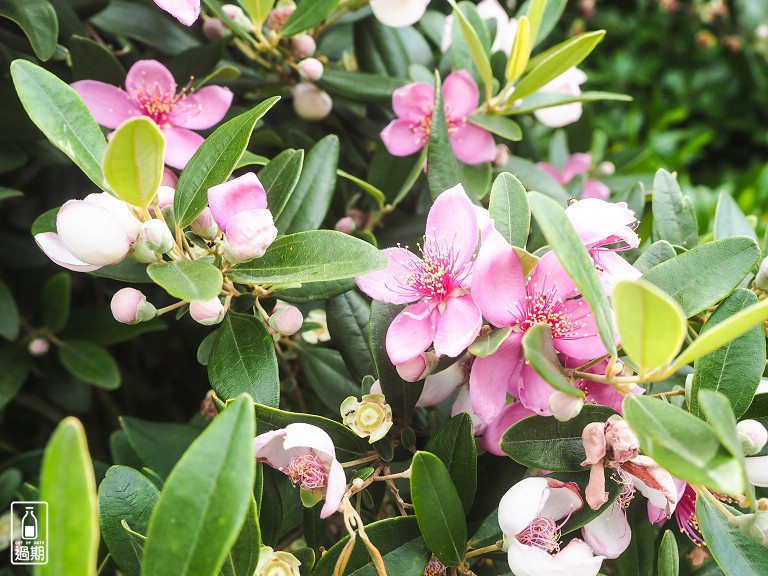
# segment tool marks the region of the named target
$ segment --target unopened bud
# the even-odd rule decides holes
[[[206,207],[190,225],[192,231],[207,240],[211,240],[217,236],[220,230],[212,215],[210,208]]]
[[[396,369],[401,378],[409,382],[416,382],[422,380],[431,374],[432,370],[437,366],[438,360],[435,354],[430,352],[425,352],[418,355],[412,359],[404,363],[397,365]]]
[[[274,31],[279,31],[291,15],[295,10],[295,6],[278,6],[270,12],[267,18],[266,23],[268,29]]]
[[[298,63],[298,69],[302,76],[310,80],[315,81],[319,80],[322,76],[324,71],[323,64],[315,58],[306,58]]]
[[[44,355],[48,352],[49,348],[49,343],[47,339],[41,338],[34,338],[29,342],[28,347],[28,351],[30,355],[38,357]]]
[[[500,168],[505,166],[510,156],[510,151],[508,147],[504,144],[496,144],[496,151],[494,159],[492,163],[495,168]]]
[[[354,219],[350,216],[346,216],[337,221],[334,228],[338,231],[347,234],[349,234],[354,231],[357,227]]]
[[[557,420],[564,422],[574,418],[579,415],[584,405],[584,398],[582,397],[556,391],[550,395],[548,402],[549,409]]]
[[[226,310],[218,297],[205,301],[197,301],[191,302],[189,307],[190,315],[195,321],[203,325],[208,326],[218,324],[223,320]]]
[[[219,18],[212,17],[205,20],[202,26],[203,35],[210,41],[215,41],[231,35],[231,32]]]
[[[615,165],[609,161],[603,161],[598,164],[597,169],[599,174],[603,176],[611,176],[615,173],[616,169]]]
[[[757,274],[753,282],[754,286],[762,290],[768,290],[768,258],[765,258],[761,263]]]
[[[300,59],[308,58],[315,54],[316,48],[316,40],[310,35],[305,33],[291,38],[291,42],[295,56]]]
[[[173,187],[166,185],[161,185],[158,189],[156,196],[157,203],[161,209],[166,206],[172,206],[174,202],[175,193],[175,189]],[[175,178],[175,175],[172,173],[169,174]],[[165,174],[163,178],[165,179]]]
[[[384,437],[392,426],[392,413],[391,408],[386,402],[384,395],[380,394],[369,394],[363,396],[360,402],[353,396],[347,397],[342,403],[340,409],[343,422],[361,438],[368,437],[371,444]]]
[[[163,222],[157,219],[153,219],[143,223],[141,227],[139,236],[140,240],[144,242],[149,249],[159,254],[164,254],[170,251],[174,245],[173,237],[167,225]]]
[[[741,443],[745,456],[751,456],[759,453],[768,442],[768,430],[756,420],[747,419],[738,422],[736,427],[739,439]]]
[[[295,334],[301,328],[304,319],[303,315],[299,309],[291,305],[283,304],[276,307],[268,321],[270,327],[279,333],[289,336]]]
[[[243,9],[238,6],[231,4],[224,4],[221,8],[226,16],[237,25],[248,30],[252,29],[252,24],[250,18],[244,13]]]
[[[768,24],[761,24],[756,27],[755,32],[755,36],[759,39],[764,39],[768,38]]]
[[[301,82],[292,88],[294,110],[298,116],[304,119],[314,121],[318,121],[323,119],[329,115],[333,107],[333,103],[331,97],[325,92],[312,83],[306,82]]]
[[[126,287],[116,292],[111,301],[110,306],[114,318],[119,322],[126,324],[135,324],[149,320],[155,317],[156,313],[156,308],[150,303],[146,299],[145,295],[140,291],[130,287]]]
[[[742,534],[750,538],[760,544],[764,546],[768,545],[768,511],[764,510],[759,510],[753,514],[746,514],[732,517],[731,520],[736,526]]]
[[[301,563],[295,556],[287,552],[281,551],[274,551],[270,546],[261,546],[259,553],[259,560],[253,576],[299,576],[299,567]]]
[[[239,212],[228,221],[226,228],[226,240],[224,244],[224,253],[227,259],[233,263],[245,262],[263,256],[267,249],[277,236],[278,231],[274,224],[272,216],[268,209],[257,209]]]

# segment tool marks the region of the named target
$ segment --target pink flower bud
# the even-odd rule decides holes
[[[192,222],[190,226],[193,232],[205,239],[210,240],[216,237],[219,232],[219,228],[214,219],[210,208],[206,207],[200,215]]]
[[[270,327],[279,333],[289,336],[295,334],[301,328],[304,318],[300,310],[294,306],[282,304],[276,307],[268,321]]]
[[[401,378],[409,382],[416,382],[425,378],[430,374],[437,364],[437,356],[433,353],[428,352],[420,354],[408,361],[397,365],[396,369]]]
[[[252,22],[240,7],[232,4],[222,4],[222,10],[226,16],[236,24],[247,29],[252,29]]]
[[[142,223],[139,236],[140,240],[144,242],[149,249],[159,254],[164,254],[170,251],[174,245],[174,239],[167,225],[163,222],[157,219],[153,219]]]
[[[29,342],[28,347],[28,351],[30,355],[38,357],[44,355],[48,352],[49,348],[49,343],[47,339],[41,338],[34,338]]]
[[[310,35],[305,33],[291,38],[291,41],[294,53],[298,59],[307,58],[313,55],[316,50],[316,44],[315,39]]]
[[[277,236],[278,231],[274,224],[271,213],[266,209],[257,209],[238,213],[229,221],[226,234],[225,255],[231,263],[245,262],[263,256],[267,249]]]
[[[597,169],[600,174],[604,176],[611,176],[615,173],[616,169],[615,165],[609,161],[603,161],[598,165]]]
[[[754,286],[762,290],[768,290],[768,257],[761,262],[757,275],[754,280]]]
[[[317,81],[322,77],[324,69],[322,63],[315,58],[307,58],[298,63],[299,72],[306,78],[313,81]]]
[[[141,292],[133,288],[126,287],[116,292],[111,301],[110,308],[116,321],[126,324],[135,324],[155,318],[156,313],[156,309],[151,303],[147,302],[145,295]]]
[[[314,121],[318,121],[323,119],[329,115],[333,107],[333,103],[331,97],[325,92],[313,84],[308,82],[301,82],[292,88],[294,110],[298,116],[304,119]]]
[[[191,302],[189,307],[190,315],[197,323],[208,326],[217,324],[221,322],[226,312],[225,308],[222,304],[218,297],[205,301],[199,301]]]
[[[581,411],[584,405],[584,398],[556,391],[550,395],[548,402],[549,409],[557,420],[564,422],[576,417]]]
[[[757,421],[748,419],[737,423],[737,431],[745,456],[751,456],[759,453],[768,442],[768,430],[761,424]]]
[[[347,234],[349,234],[354,231],[357,227],[355,221],[352,217],[348,216],[340,219],[335,225],[335,230]]]
[[[229,36],[231,33],[220,19],[215,17],[213,18],[209,18],[204,21],[202,28],[203,34],[209,41],[216,41],[223,37]]]
[[[508,147],[504,144],[496,144],[496,152],[494,160],[492,161],[494,168],[500,168],[505,166],[510,156],[510,151]]]
[[[267,29],[274,31],[279,31],[291,15],[295,10],[295,6],[279,6],[271,11],[266,21]]]
[[[267,208],[267,202],[266,191],[256,175],[252,171],[216,186],[209,188],[207,193],[209,207],[214,220],[223,231],[227,232],[229,220],[240,212],[251,210]]]

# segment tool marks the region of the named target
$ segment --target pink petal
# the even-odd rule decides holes
[[[477,85],[471,75],[465,70],[459,70],[448,75],[445,79],[442,86],[442,91],[446,118],[451,119],[460,120],[471,114],[474,110],[478,103],[479,93]]]
[[[590,307],[582,297],[574,300],[570,300],[565,303],[564,307],[573,326],[569,333],[553,339],[554,348],[568,356],[594,358],[606,354],[607,351],[598,333],[596,322]]]
[[[380,134],[382,140],[389,153],[394,156],[408,156],[422,149],[428,139],[421,124],[411,120],[396,119],[389,123]]]
[[[675,482],[671,474],[657,464],[654,460],[647,456],[637,456],[622,465],[625,471],[631,475],[636,488],[655,506],[664,509],[669,519],[676,506],[678,500],[677,489]]]
[[[573,153],[565,163],[562,169],[562,175],[563,183],[569,182],[576,176],[587,172],[591,166],[592,162],[592,155],[589,153]]]
[[[545,501],[540,511],[540,516],[558,521],[581,509],[584,504],[577,485],[572,482],[563,482],[551,478],[547,478],[549,490]]]
[[[497,419],[504,408],[506,403],[507,394],[517,373],[517,368],[520,363],[520,357],[522,334],[512,333],[502,344],[497,351],[487,357],[477,357],[472,366],[470,374],[470,394],[473,410],[482,420],[489,424]]]
[[[599,555],[595,557],[591,548],[584,542],[578,539],[573,539],[567,546],[554,556],[562,568],[567,576],[596,576],[600,570],[604,557]]]
[[[280,429],[267,432],[256,436],[253,443],[255,459],[264,460],[272,467],[279,470],[287,467],[292,457],[301,454],[306,453],[306,449],[294,449],[290,451],[286,451],[283,445],[286,433],[286,429]]]
[[[198,91],[191,94],[181,101],[172,114],[171,123],[176,126],[194,130],[207,129],[220,122],[229,109],[234,95],[230,89],[219,86],[207,86]]]
[[[614,502],[599,516],[584,526],[582,530],[586,544],[596,553],[608,559],[618,558],[629,546],[631,539],[631,529],[627,521],[626,513],[618,502]]]
[[[539,516],[549,491],[548,479],[541,477],[528,477],[518,482],[507,491],[499,503],[498,510],[498,517],[499,525],[503,533],[508,536],[515,536],[528,527],[535,518]],[[513,537],[510,541],[516,541]]]
[[[433,87],[429,84],[421,82],[406,85],[398,89],[393,92],[393,110],[398,118],[408,120],[420,124],[425,117],[431,117],[433,110],[435,97]]]
[[[492,135],[486,130],[467,121],[457,124],[454,131],[450,134],[450,138],[453,151],[457,159],[467,164],[478,164],[494,160],[496,153],[496,145]]]
[[[481,446],[490,453],[499,456],[506,456],[500,448],[499,444],[502,436],[511,426],[525,418],[535,415],[536,414],[526,408],[519,402],[515,402],[506,406],[501,412],[498,417],[488,424],[481,440]]]
[[[759,487],[768,487],[768,456],[761,456],[759,457],[749,457],[745,459],[746,469],[747,475],[749,482]]]
[[[566,180],[557,168],[553,165],[548,163],[542,162],[538,162],[535,166],[555,179],[560,185],[567,184],[569,180]]]
[[[249,172],[238,177],[208,189],[208,203],[214,219],[220,228],[226,232],[227,226],[231,218],[239,213],[252,210],[261,210],[267,208],[267,199],[265,190],[255,173]]]
[[[82,80],[70,84],[84,102],[97,123],[111,129],[117,128],[123,121],[138,114],[137,107],[126,92],[114,86],[102,82],[91,80]]]
[[[549,408],[549,399],[555,390],[528,364],[524,363],[521,369],[517,395],[521,403],[531,410],[542,416],[551,416],[552,413]]]
[[[520,261],[513,249],[495,229],[491,228],[484,233],[484,239],[473,268],[472,283],[472,296],[487,320],[497,327],[509,326],[516,323],[525,306],[527,294]]]
[[[579,102],[538,109],[533,112],[538,121],[550,128],[560,128],[578,121],[581,117],[583,108],[581,102]]]
[[[582,441],[586,454],[586,458],[581,465],[584,466],[597,464],[605,459],[607,447],[607,442],[605,432],[606,424],[601,422],[593,422],[586,425],[582,432]]]
[[[165,158],[165,163],[170,166],[177,169],[183,169],[203,142],[203,137],[187,129],[165,126],[162,131],[166,141]]]
[[[426,244],[425,249],[435,255],[450,254],[453,270],[457,273],[462,272],[465,266],[470,260],[478,245],[478,228],[474,206],[469,199],[461,185],[457,185],[439,195],[429,212],[426,225]]]
[[[339,508],[344,494],[346,490],[347,484],[343,467],[338,461],[334,459],[331,464],[329,472],[325,496],[325,502],[320,513],[320,518],[324,519],[336,512]]]
[[[308,448],[328,455],[332,458],[335,458],[335,448],[332,440],[328,434],[322,429],[314,425],[303,423],[293,423],[286,426],[283,446],[286,451],[292,448]]]
[[[468,387],[462,386],[459,391],[451,408],[451,417],[455,416],[461,413],[466,413],[470,416],[473,426],[473,431],[475,435],[481,435],[487,426],[474,412],[471,405],[470,395]]]
[[[603,200],[607,200],[610,196],[611,190],[605,183],[591,179],[586,182],[583,190],[581,196],[582,199],[593,198]]]
[[[471,295],[452,297],[445,301],[445,306],[437,322],[437,329],[434,339],[435,353],[455,358],[476,339],[479,333],[482,323],[482,318],[480,310],[474,302]]]
[[[599,273],[600,278],[607,295],[610,296],[615,285],[620,280],[636,280],[640,278],[642,273],[618,254],[612,251],[598,249],[591,252],[596,265],[602,269]]]
[[[589,482],[585,490],[585,497],[589,505],[593,510],[597,510],[607,502],[609,495],[605,489],[605,484],[604,467],[602,461],[599,461],[590,467],[590,476]]]
[[[129,70],[126,77],[126,90],[131,96],[144,95],[169,95],[171,97],[175,95],[177,85],[170,71],[162,64],[155,60],[148,59],[136,62]]]
[[[170,14],[180,22],[187,26],[191,26],[198,18],[200,10],[200,0],[154,0],[157,6]]]
[[[162,177],[161,186],[171,187],[174,191],[178,183],[178,178],[174,172],[167,168],[165,168]]]
[[[413,302],[419,298],[418,293],[404,282],[422,262],[415,254],[406,249],[397,247],[383,250],[389,261],[388,267],[382,270],[357,277],[356,282],[358,287],[366,294],[374,299],[389,303],[398,304]]]
[[[425,302],[419,302],[407,307],[398,314],[389,327],[386,338],[386,349],[392,364],[399,364],[407,361],[426,350],[432,342],[436,331],[436,320],[433,316],[432,309]]]
[[[637,247],[640,238],[628,227],[636,221],[634,213],[628,208],[626,203],[611,203],[595,198],[586,198],[569,205],[566,209],[566,214],[583,243],[588,247],[602,245],[606,240],[616,236],[624,240],[632,247]]]
[[[102,266],[88,264],[77,258],[65,247],[58,234],[50,232],[36,234],[34,238],[36,242],[43,252],[56,264],[70,270],[80,272],[88,272],[99,269]]]
[[[427,376],[425,380],[423,389],[416,406],[421,407],[428,407],[438,404],[447,398],[454,392],[456,388],[464,383],[466,379],[464,364],[460,361],[437,373]]]
[[[539,295],[545,294],[556,300],[559,299],[564,301],[579,294],[578,290],[568,274],[562,266],[554,252],[550,251],[543,255],[538,262],[534,270],[531,274],[528,284],[528,293],[531,297],[535,298]]]

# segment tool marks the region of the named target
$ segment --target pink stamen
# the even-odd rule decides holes
[[[705,544],[699,528],[698,520],[696,515],[695,508],[696,494],[690,485],[686,484],[684,492],[677,504],[674,514],[679,528],[697,546],[701,546]]]
[[[586,323],[580,321],[590,316],[590,311],[579,315],[568,309],[566,302],[562,297],[557,296],[557,282],[550,288],[546,288],[546,277],[544,286],[540,286],[536,283],[531,283],[529,278],[528,292],[523,305],[517,304],[517,317],[522,318],[519,324],[524,331],[536,324],[545,324],[550,326],[553,338],[566,339],[581,338],[589,335],[578,330],[585,327]],[[583,300],[578,300],[579,309],[583,306]]]
[[[309,490],[326,487],[327,483],[328,475],[324,467],[317,457],[311,454],[303,454],[291,458],[287,468],[284,472],[290,477],[292,483],[299,486],[303,489]]]
[[[160,126],[171,123],[174,114],[181,112],[187,112],[190,107],[186,101],[187,95],[192,92],[191,87],[191,82],[177,93],[175,84],[165,86],[155,81],[153,82],[142,82],[138,88],[133,91],[132,97],[138,106],[140,114],[150,117],[154,122]]]
[[[400,289],[410,294],[415,292],[419,297],[440,302],[444,301],[459,287],[466,278],[470,269],[470,262],[461,265],[457,264],[458,254],[450,244],[446,243],[444,239],[432,239],[419,248],[422,254],[422,259],[417,261],[409,261],[405,266],[410,270],[409,274],[399,279],[401,285]]]
[[[635,495],[636,490],[631,476],[618,465],[615,469],[616,475],[612,476],[614,480],[622,486],[622,490],[617,497],[616,501],[620,506],[621,508],[626,509]]]
[[[517,535],[516,537],[522,544],[542,549],[551,554],[559,551],[560,529],[562,525],[557,525],[555,521],[549,518],[537,517],[532,521],[530,525]]]

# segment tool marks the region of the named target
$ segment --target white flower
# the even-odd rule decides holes
[[[409,26],[417,22],[423,15],[429,3],[429,0],[371,0],[370,5],[374,15],[379,21],[388,26],[395,27],[404,27]]]

